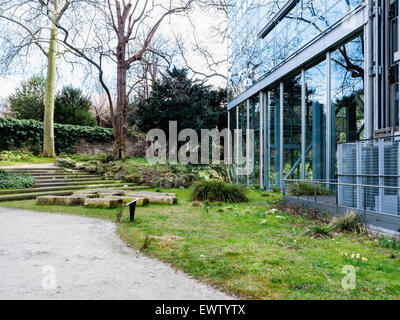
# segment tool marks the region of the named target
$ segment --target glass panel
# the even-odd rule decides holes
[[[326,137],[326,98],[327,86],[326,73],[327,67],[326,60],[307,70],[306,71],[306,116],[307,128],[306,133],[307,139],[306,151],[308,151],[306,158],[306,174],[307,178],[318,179],[325,179]]]
[[[336,171],[336,156],[337,144],[341,143],[357,141],[363,138],[364,120],[364,68],[363,35],[361,34],[354,39],[340,47],[331,54],[331,82],[332,122],[333,141],[332,142],[332,158],[331,162],[333,166],[332,175],[332,179],[335,175]]]
[[[241,129],[241,137],[238,138],[241,139],[241,155],[239,154],[240,157],[245,157],[246,153],[246,140],[247,120],[247,111],[246,104],[244,103],[239,106],[239,129]],[[247,184],[247,180],[246,176],[240,175],[239,175],[238,179],[239,183],[243,184]],[[238,166],[242,167],[240,168],[245,168],[245,163],[242,164]]]
[[[250,110],[249,114],[250,118],[250,129],[254,129],[254,139],[253,143],[254,157],[252,160],[254,167],[254,169],[250,177],[250,185],[259,185],[260,173],[260,167],[259,163],[260,155],[260,132],[259,128],[260,128],[259,124],[260,118],[260,110],[259,97],[258,95],[250,99]]]
[[[270,127],[270,133],[269,137],[271,145],[270,154],[270,162],[269,169],[270,181],[271,185],[280,186],[280,169],[279,167],[280,163],[279,159],[280,145],[279,125],[280,119],[279,115],[280,105],[280,90],[279,86],[272,88],[269,94],[270,96],[270,106],[269,104],[270,121],[269,125]]]
[[[249,1],[245,0],[228,0],[228,35],[228,96],[230,101],[274,69],[279,64],[285,61],[300,49],[320,35],[328,28],[338,21],[350,11],[363,2],[362,0],[299,0],[283,19],[277,23],[267,36],[263,40],[256,36],[289,0],[274,0],[270,1],[256,0]]]
[[[283,134],[284,142],[284,163],[283,174],[284,178],[300,178],[301,152],[301,94],[302,90],[301,79],[301,75],[299,74],[288,79],[284,83],[284,136]]]

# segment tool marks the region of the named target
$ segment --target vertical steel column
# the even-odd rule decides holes
[[[389,63],[390,65],[389,58],[389,6],[390,0],[382,1],[382,34],[383,32],[382,41],[382,46],[383,50],[381,54],[382,54],[382,71],[383,69],[382,78],[382,94],[383,100],[385,104],[385,119],[386,127],[390,127],[392,125],[390,121],[390,116],[389,101],[390,97],[389,82]]]
[[[400,55],[400,11],[399,14],[397,21],[398,27],[398,50],[395,56],[397,61],[396,61],[399,66],[399,80],[400,78],[400,62],[398,58]],[[399,125],[400,123],[400,100],[399,98],[399,103],[398,107],[399,113],[398,111]],[[400,0],[396,0],[398,1],[398,5],[400,8]],[[400,82],[399,84],[399,93],[400,91]],[[399,185],[400,187],[400,184]],[[400,190],[399,191],[400,193]]]
[[[331,177],[331,166],[332,160],[331,162],[332,157],[331,153],[332,149],[332,122],[331,89],[331,54],[329,50],[326,54],[326,58],[327,68],[326,72],[327,76],[326,108],[326,173],[325,178],[329,181]],[[329,184],[326,185],[329,187]]]
[[[283,189],[283,185],[282,181],[283,179],[284,159],[284,83],[280,81],[280,109],[279,113],[280,117],[280,138],[279,136],[280,144],[280,148],[279,169],[279,173],[280,177],[279,178],[281,190]]]
[[[266,113],[266,118],[265,133],[266,154],[265,159],[266,157],[265,164],[265,180],[266,180],[265,184],[267,189],[271,189],[270,173],[271,163],[271,140],[270,136],[271,114],[271,93],[272,92],[268,91],[266,99],[267,99],[265,107]]]
[[[384,179],[383,177],[385,173],[384,170],[384,139],[379,139],[378,142],[378,165],[379,171],[378,169],[379,179],[379,186],[384,186]],[[378,212],[382,212],[383,207],[384,195],[384,188],[379,188],[379,200],[377,206],[377,210]]]
[[[237,105],[236,107],[235,105],[236,111],[236,129],[235,133],[236,141],[236,154],[235,167],[236,175],[235,173],[236,179],[236,183],[238,183],[239,182],[238,177],[239,151],[239,105]]]
[[[228,168],[231,168],[231,133],[230,116],[230,110],[228,110],[228,116],[227,114],[228,120],[228,125],[227,123],[228,131],[227,141],[228,157]],[[225,161],[227,160],[225,159],[224,159]]]
[[[263,131],[264,123],[264,112],[265,106],[264,95],[265,95],[261,90],[259,93],[259,113],[260,111],[259,120],[259,144],[260,148],[259,152],[260,156],[259,163],[259,177],[260,189],[262,190],[264,189],[264,185],[263,181],[264,181],[263,175],[264,165],[263,159],[264,153],[264,129]]]
[[[301,179],[305,179],[306,154],[306,90],[305,73],[305,69],[301,69],[301,81],[302,85],[301,92]]]
[[[373,0],[368,0],[368,22],[364,29],[365,46],[364,50],[365,54],[365,68],[364,77],[365,87],[364,120],[365,127],[364,130],[364,135],[365,139],[370,139],[373,137],[374,123],[374,32],[373,34],[374,26],[374,11]]]
[[[250,121],[249,116],[250,118],[250,99],[247,99],[246,104],[246,116],[247,120],[246,139],[246,165],[248,169],[250,165],[250,143],[249,139]],[[248,170],[247,171],[247,186],[249,186],[250,180],[250,176]]]
[[[379,122],[379,89],[380,85],[379,80],[379,40],[378,42],[379,36],[379,15],[378,17],[379,9],[379,1],[375,0],[374,11],[374,26],[373,30],[374,38],[373,36],[374,48],[374,74],[375,78],[374,85],[374,129],[378,129],[381,127],[381,123],[382,119],[381,118]]]

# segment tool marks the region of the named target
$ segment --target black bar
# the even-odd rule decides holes
[[[132,202],[129,207],[130,207],[130,221],[132,222],[134,219],[135,213],[136,201],[134,202]]]

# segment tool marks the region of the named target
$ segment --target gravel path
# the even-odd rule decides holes
[[[204,284],[199,282],[161,262],[147,257],[125,246],[116,233],[114,224],[96,219],[74,216],[1,208],[0,206],[0,299],[185,299],[189,300],[206,299],[231,299],[231,297]]]

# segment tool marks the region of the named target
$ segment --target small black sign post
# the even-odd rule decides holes
[[[137,199],[133,200],[125,205],[130,207],[130,221],[132,222],[134,219],[136,205]]]

